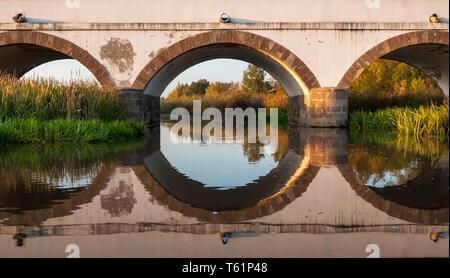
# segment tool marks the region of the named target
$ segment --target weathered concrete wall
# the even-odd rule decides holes
[[[266,0],[219,0],[215,1],[203,0],[132,0],[122,1],[98,0],[41,0],[37,1],[19,0],[1,0],[0,5],[0,21],[6,22],[10,21],[13,14],[22,10],[26,16],[35,20],[82,22],[154,22],[158,23],[173,22],[218,22],[221,13],[226,12],[237,22],[335,22],[339,21],[354,22],[427,22],[429,16],[433,13],[439,13],[448,19],[448,2],[444,0],[410,0],[406,1],[390,0],[314,0],[286,0],[281,5],[278,1]]]
[[[63,38],[83,48],[107,68],[119,88],[130,87],[143,68],[161,51],[181,40],[197,34],[211,30],[211,28],[241,30],[259,35],[270,39],[283,46],[296,55],[312,72],[319,82],[321,87],[336,87],[346,72],[358,58],[378,44],[390,38],[413,31],[439,28],[439,30],[448,31],[448,24],[378,24],[372,25],[362,24],[344,25],[334,24],[328,25],[324,23],[303,25],[291,24],[281,27],[277,24],[268,28],[264,25],[219,25],[199,24],[195,26],[174,24],[170,24],[158,30],[158,24],[152,24],[143,27],[122,25],[114,26],[97,26],[78,24],[11,24],[0,24],[0,32],[19,29],[41,31]]]

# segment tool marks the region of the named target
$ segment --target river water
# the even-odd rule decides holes
[[[66,247],[76,245],[82,257],[366,257],[370,255],[384,257],[448,257],[449,151],[447,138],[412,138],[389,134],[363,134],[340,129],[316,129],[291,126],[277,129],[276,144],[249,143],[247,136],[239,137],[238,131],[228,140],[210,142],[194,140],[191,133],[184,137],[173,131],[171,123],[163,123],[158,127],[152,128],[146,140],[138,142],[111,144],[0,146],[0,257],[66,257],[74,254]]]

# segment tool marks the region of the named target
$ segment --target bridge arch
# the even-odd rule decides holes
[[[249,32],[230,30],[215,30],[194,35],[180,41],[163,50],[144,67],[135,80],[132,87],[138,89],[143,89],[144,93],[159,97],[163,92],[166,86],[179,74],[190,67],[201,62],[218,58],[229,58],[242,60],[260,66],[280,82],[286,90],[289,96],[306,95],[310,89],[320,87],[318,80],[305,64],[294,54],[284,47],[269,39]]]
[[[360,74],[372,64],[376,59],[388,59],[403,62],[422,70],[435,80],[444,92],[447,97],[449,96],[449,35],[448,31],[430,30],[425,31],[419,31],[407,33],[393,37],[382,42],[366,52],[355,61],[347,71],[339,82],[338,87],[343,88],[349,88]]]
[[[191,36],[176,43],[163,50],[144,67],[135,80],[132,87],[139,89],[144,89],[144,92],[159,96],[162,92],[161,87],[167,84],[180,73],[186,69],[198,63],[208,60],[218,58],[231,58],[243,60],[257,65],[263,68],[280,81],[290,95],[295,95],[301,92],[306,93],[311,89],[320,87],[318,80],[305,64],[294,54],[284,47],[273,41],[267,38],[248,32],[232,30],[216,30]]]
[[[11,31],[0,33],[0,72],[13,73],[20,77],[33,68],[47,62],[62,59],[75,59],[86,67],[96,78],[102,87],[112,89],[116,87],[114,81],[105,67],[86,51],[70,41],[60,38],[56,36],[40,32],[28,31]]]

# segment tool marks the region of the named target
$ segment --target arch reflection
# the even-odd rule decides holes
[[[448,223],[449,211],[449,151],[447,138],[415,138],[392,135],[372,135],[351,135],[349,149],[349,163],[339,167],[342,174],[356,193],[369,203],[391,216],[415,223],[432,224],[439,224]]]
[[[339,227],[352,224],[351,220],[338,220],[334,214],[346,210],[349,214],[353,211],[342,204],[349,202],[364,210],[355,223],[389,225],[393,222],[387,216],[395,217],[398,224],[410,223],[436,225],[448,223],[448,147],[445,142],[405,142],[399,138],[377,141],[350,134],[340,129],[307,129],[291,125],[286,131],[288,142],[278,154],[269,158],[279,161],[277,165],[251,183],[226,190],[206,186],[183,173],[165,157],[161,149],[161,135],[156,128],[149,131],[148,141],[129,146],[115,147],[108,146],[103,152],[100,145],[77,154],[77,149],[70,145],[65,151],[58,146],[58,155],[52,155],[52,149],[10,149],[0,152],[0,172],[1,176],[0,197],[0,225],[19,225],[32,226],[47,223],[67,223],[83,225],[106,225],[105,223],[127,223],[138,226],[153,220],[153,213],[161,226],[177,223],[185,223],[184,230],[189,229],[191,223],[233,223],[256,220],[268,224],[284,225],[284,221],[301,231],[303,225],[322,225]],[[387,174],[397,173],[403,184],[386,184],[382,187],[370,186],[374,176],[383,177]],[[327,188],[341,188],[344,192],[335,203],[329,193],[327,199],[320,199]],[[87,217],[93,213],[104,215],[103,222]],[[313,216],[306,210],[314,208],[317,212],[326,211],[324,215]],[[281,215],[275,213],[286,210],[289,219],[277,219]],[[90,179],[84,179],[84,183],[77,186],[77,180],[89,174]],[[362,215],[371,215],[375,220],[361,221]],[[73,180],[57,178],[67,176],[68,171],[73,173]],[[37,160],[32,157],[37,152],[44,155]],[[81,217],[69,218],[74,212]],[[249,148],[243,148],[239,150],[245,153]],[[58,217],[57,222],[47,221]],[[64,179],[69,186],[63,187]],[[300,218],[307,214],[311,218]],[[419,166],[411,170],[411,165]],[[381,161],[378,165],[372,161]],[[371,229],[363,225],[362,229]]]
[[[191,216],[203,221],[214,223],[225,223],[254,219],[269,215],[284,208],[304,193],[322,166],[329,167],[341,163],[346,163],[347,134],[345,130],[337,129],[318,129],[304,128],[297,126],[291,126],[285,131],[288,138],[288,145],[279,144],[279,148],[287,150],[279,161],[278,165],[265,175],[246,185],[227,190],[218,190],[214,188],[210,188],[178,171],[177,167],[170,163],[157,145],[153,144],[154,150],[143,158],[144,164],[133,168],[137,176],[150,193],[154,197],[162,204],[172,210],[181,212],[184,216]],[[160,137],[161,128],[153,128],[150,133],[152,138],[150,142],[157,142]]]

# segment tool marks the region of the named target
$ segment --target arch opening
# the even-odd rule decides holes
[[[339,82],[338,87],[349,88],[354,82],[372,63],[378,59],[386,59],[406,63],[421,70],[435,80],[448,98],[449,94],[449,36],[447,31],[434,31],[424,31],[412,32],[393,37],[382,42],[369,50],[356,60],[347,71]]]
[[[387,59],[405,63],[415,67],[421,70],[436,81],[447,97],[449,94],[449,65],[448,61],[449,57],[449,45],[430,43],[428,44],[421,44],[413,45],[397,49],[381,57],[383,59]]]
[[[71,42],[61,38],[51,35],[45,33],[29,31],[14,31],[0,33],[0,73],[14,74],[18,79],[31,70],[48,62],[66,59],[74,59],[88,69],[103,88],[113,89],[116,87],[114,81],[105,67],[86,51]]]
[[[289,95],[289,122],[294,124],[307,125],[306,118],[309,90],[321,87],[314,75],[304,63],[294,54],[284,47],[269,39],[247,32],[232,30],[217,30],[191,36],[161,50],[139,73],[132,86],[135,91],[129,90],[131,95],[137,95],[136,90],[144,92],[143,107],[137,107],[148,126],[159,122],[159,97],[167,86],[175,77],[186,69],[204,61],[221,58],[236,59],[251,63],[263,69],[280,82]]]
[[[290,97],[304,95],[308,93],[290,72],[286,68],[271,57],[257,50],[246,46],[235,44],[223,43],[225,44],[216,44],[202,47],[191,50],[181,55],[170,61],[159,70],[148,82],[144,89],[144,93],[150,95],[159,97],[172,80],[185,70],[199,63],[210,60],[224,58],[240,60],[256,65],[264,70],[280,82]]]

